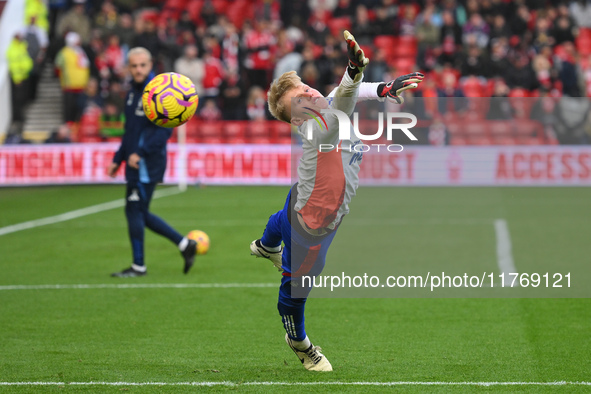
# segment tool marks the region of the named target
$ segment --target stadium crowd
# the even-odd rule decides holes
[[[372,62],[365,75],[365,81],[386,81],[418,69],[427,75],[421,89],[408,99],[408,105],[421,103],[420,113],[435,124],[442,120],[480,106],[469,104],[472,97],[513,98],[522,99],[522,105],[504,105],[504,101],[490,100],[481,111],[486,120],[506,120],[538,114],[541,121],[560,118],[560,111],[567,113],[574,106],[589,105],[589,99],[538,101],[547,98],[591,96],[591,1],[487,0],[192,0],[51,0],[47,8],[41,0],[27,0],[26,23],[48,34],[38,33],[38,53],[28,53],[33,61],[11,75],[20,101],[33,97],[42,61],[54,62],[61,78],[64,95],[64,121],[83,128],[84,116],[90,111],[101,123],[88,126],[101,129],[103,139],[120,134],[124,96],[127,87],[126,54],[130,47],[144,46],[154,55],[156,72],[174,71],[190,76],[197,89],[201,102],[196,118],[212,122],[224,120],[245,121],[270,119],[266,104],[266,90],[273,78],[288,70],[296,70],[305,82],[327,94],[339,82],[345,62],[342,35],[343,28],[351,30]],[[562,133],[555,130],[540,135],[539,142],[588,143],[591,132]],[[62,60],[69,50],[83,59],[75,69]],[[448,135],[442,138],[427,138],[434,144],[451,143]],[[30,34],[21,35],[14,40],[34,40]],[[27,93],[17,87],[23,81],[28,82]],[[438,100],[436,105],[429,105],[429,98]],[[467,98],[459,104],[457,98]]]

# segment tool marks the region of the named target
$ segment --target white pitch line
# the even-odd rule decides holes
[[[96,213],[122,207],[125,205],[125,199],[123,198],[117,200],[87,207],[54,216],[24,222],[0,228],[0,236],[24,230],[42,226],[66,221]],[[181,193],[182,191],[171,186],[170,188],[159,190],[154,193],[154,199]]]
[[[512,254],[512,245],[507,222],[505,219],[496,219],[494,223],[495,228],[497,245],[496,244],[498,266],[500,271],[504,276],[504,282],[505,286],[511,285],[513,275],[508,275],[511,273],[517,273]]]
[[[348,222],[356,226],[394,225],[489,225],[491,219],[462,219],[440,218],[417,219],[407,218],[349,218]]]
[[[35,285],[10,285],[0,286],[0,291],[11,290],[40,290],[47,289],[52,290],[75,289],[125,289],[148,288],[235,288],[266,288],[277,287],[278,283],[191,283],[151,284],[139,284],[57,284]]]
[[[254,382],[233,382],[229,381],[195,382],[94,382],[0,382],[0,386],[53,386],[57,385],[62,386],[70,385],[91,386],[228,386],[232,387],[243,386],[486,386],[565,386],[569,385],[578,386],[591,386],[591,382],[554,381],[552,382],[436,382],[420,381],[416,382],[408,381],[378,382],[340,382],[336,381],[330,382],[274,382],[270,381]]]

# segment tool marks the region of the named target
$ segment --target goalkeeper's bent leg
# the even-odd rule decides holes
[[[282,239],[282,224],[284,212],[282,210],[272,215],[271,215],[268,221],[261,240],[262,245],[268,249],[272,249],[280,246]]]
[[[279,248],[282,240],[288,245],[291,232],[291,227],[287,216],[290,211],[290,202],[292,191],[291,189],[287,196],[283,209],[270,216],[263,234],[261,241],[262,244],[265,248],[273,250],[275,248]]]

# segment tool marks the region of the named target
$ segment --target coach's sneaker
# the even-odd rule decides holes
[[[331,364],[327,359],[321,352],[321,348],[312,344],[310,346],[307,350],[304,351],[296,349],[293,345],[292,341],[286,333],[285,339],[287,343],[297,356],[303,365],[306,369],[312,371],[316,371],[329,372],[333,370]]]
[[[121,278],[130,277],[137,277],[144,276],[147,274],[147,270],[143,266],[143,270],[139,269],[136,269],[132,264],[132,266],[120,272],[112,273],[111,276],[114,277],[123,277]]]
[[[266,249],[261,243],[260,238],[251,242],[250,246],[251,254],[259,258],[265,258],[270,260],[277,269],[281,272],[282,271],[282,258],[283,246],[278,252],[273,252]]]
[[[193,266],[197,250],[197,242],[191,239],[189,239],[186,247],[181,253],[184,259],[184,274],[187,274],[192,267]]]

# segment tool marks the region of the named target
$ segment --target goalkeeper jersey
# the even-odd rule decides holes
[[[298,195],[294,209],[301,215],[307,226],[313,229],[327,228],[334,229],[340,221],[349,211],[348,204],[355,195],[359,184],[359,171],[363,153],[355,151],[355,146],[362,143],[351,130],[351,139],[339,140],[339,126],[338,118],[333,114],[324,114],[325,123],[310,119],[304,122],[298,129],[298,133],[303,137],[303,152],[297,169],[299,179],[297,187]],[[329,102],[331,108],[340,110],[350,116],[353,112],[359,94],[361,79],[355,82],[346,71],[339,86],[328,95]],[[377,98],[374,84],[365,84],[362,96]],[[312,132],[311,140],[307,138],[308,123],[311,122]],[[341,97],[347,98],[343,100],[337,100]]]

